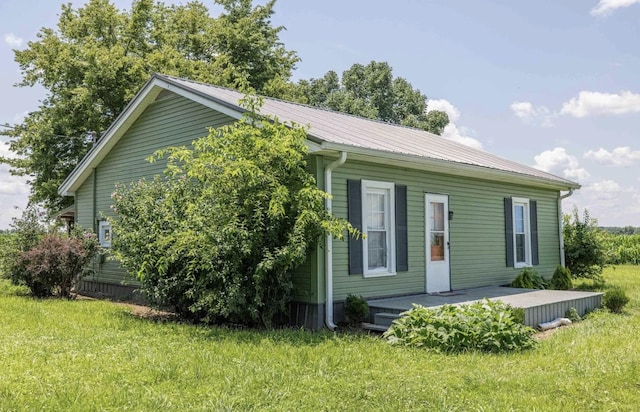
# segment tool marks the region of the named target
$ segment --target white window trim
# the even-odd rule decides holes
[[[105,247],[111,247],[111,240],[106,241],[105,239],[104,241],[104,234],[107,229],[110,231],[111,238],[113,237],[113,233],[111,229],[111,226],[108,221],[104,220],[100,220],[102,221],[99,221],[98,236],[100,246]]]
[[[392,276],[396,275],[396,266],[395,257],[396,251],[395,216],[395,184],[391,182],[372,181],[368,180],[361,180],[362,202],[362,210],[363,234],[367,235],[367,226],[366,222],[367,216],[366,204],[367,192],[371,190],[386,190],[389,194],[389,199],[388,203],[389,209],[386,217],[388,220],[388,233],[387,237],[388,243],[388,255],[387,257],[388,267],[386,268],[371,270],[368,269],[368,251],[367,238],[363,239],[363,278],[373,277]]]
[[[530,200],[527,198],[512,197],[512,217],[513,239],[513,250],[514,268],[519,268],[532,267],[531,235],[530,220]],[[517,245],[516,240],[516,226],[515,217],[516,219],[515,209],[518,204],[525,206],[524,210],[525,240],[525,262],[518,262],[516,249]]]

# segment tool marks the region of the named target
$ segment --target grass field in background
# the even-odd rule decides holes
[[[472,353],[459,355],[438,355],[419,350],[390,346],[377,335],[320,332],[315,333],[298,330],[254,331],[233,330],[143,319],[132,315],[127,307],[104,301],[77,300],[73,301],[35,300],[20,294],[20,289],[0,280],[0,410],[260,410],[345,410],[362,411],[389,410],[527,410],[636,410],[640,404],[640,266],[621,266],[606,269],[607,283],[623,286],[632,299],[624,315],[597,312],[587,320],[559,330],[543,339],[534,350],[512,354],[492,355]]]

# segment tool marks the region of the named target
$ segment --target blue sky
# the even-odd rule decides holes
[[[608,0],[515,2],[511,0],[461,1],[385,0],[319,1],[277,0],[273,24],[287,27],[280,37],[287,48],[297,51],[302,60],[294,73],[295,79],[320,77],[330,69],[341,73],[355,62],[386,61],[393,67],[395,76],[403,77],[429,97],[431,109],[447,110],[452,121],[444,136],[579,182],[583,187],[563,203],[566,212],[576,205],[607,226],[640,225],[640,42],[640,0]],[[21,78],[11,49],[23,49],[42,27],[55,27],[61,3],[50,0],[0,0],[0,124],[17,122],[29,111],[36,109],[45,92],[38,88],[29,89],[12,87]],[[29,192],[24,180],[10,176],[5,165],[0,167],[0,228],[7,228],[11,217],[20,214],[13,206],[24,207]],[[129,8],[131,1],[116,0],[118,8]],[[7,153],[6,145],[0,145],[0,153]],[[84,2],[73,1],[76,7]]]

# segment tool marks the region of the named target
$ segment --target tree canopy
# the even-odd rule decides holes
[[[119,10],[108,0],[90,0],[83,7],[75,8],[70,4],[63,4],[57,28],[42,28],[35,41],[29,42],[26,49],[13,51],[23,77],[18,87],[44,86],[47,94],[38,109],[28,114],[22,122],[0,133],[11,136],[10,149],[19,156],[12,158],[0,158],[0,162],[9,164],[13,174],[28,176],[31,187],[31,202],[43,204],[49,211],[59,210],[70,202],[57,195],[58,187],[131,100],[153,73],[157,72],[313,105],[378,120],[414,127],[440,134],[450,120],[443,111],[427,111],[427,97],[401,77],[394,78],[389,63],[373,61],[367,65],[355,64],[340,77],[332,70],[321,78],[291,82],[291,75],[299,59],[295,51],[287,50],[278,38],[283,27],[270,24],[276,0],[254,6],[251,0],[213,0],[224,9],[218,17],[211,17],[207,7],[197,0],[183,5],[168,5],[156,0],[133,0],[131,10]]]
[[[57,188],[90,148],[94,139],[99,138],[153,73],[157,72],[275,96],[288,81],[298,59],[296,52],[287,50],[279,40],[280,27],[273,27],[270,22],[275,0],[254,7],[251,0],[216,0],[225,10],[216,18],[210,16],[207,7],[197,1],[177,6],[149,0],[135,0],[128,11],[119,10],[108,0],[91,0],[84,6],[76,9],[70,4],[63,5],[57,28],[43,28],[25,50],[15,50],[15,60],[19,64],[23,77],[18,86],[29,87],[38,84],[46,88],[46,97],[36,111],[28,114],[22,123],[3,133],[12,137],[10,148],[21,158],[0,160],[11,165],[13,174],[30,176],[32,202],[42,202],[50,211],[64,206],[64,200],[57,195]]]
[[[447,114],[441,111],[427,111],[427,97],[409,83],[406,79],[399,77],[393,78],[392,69],[388,63],[371,61],[368,65],[355,64],[344,72],[341,79],[335,71],[328,71],[322,78],[306,80],[300,80],[297,85],[300,101],[316,106],[378,120],[422,129],[440,135],[449,121]]]

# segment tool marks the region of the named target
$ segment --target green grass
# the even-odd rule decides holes
[[[558,331],[539,343],[536,349],[516,354],[490,355],[473,353],[458,355],[438,355],[419,350],[390,346],[378,337],[354,334],[313,333],[295,330],[261,332],[223,329],[141,319],[130,314],[127,308],[103,301],[78,301],[35,300],[22,295],[23,291],[0,282],[0,410],[151,410],[352,410],[356,411],[445,410],[527,410],[636,410],[640,404],[640,267],[623,266],[606,270],[605,277],[609,283],[623,286],[631,298],[625,314],[596,313],[584,321]]]

